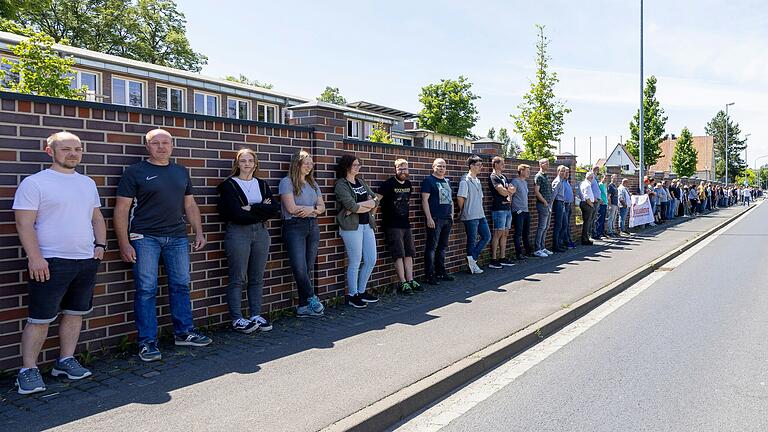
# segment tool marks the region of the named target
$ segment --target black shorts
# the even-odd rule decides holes
[[[411,230],[410,228],[388,228],[384,230],[388,248],[394,259],[406,257],[413,257],[415,254],[415,250]]]
[[[45,324],[53,322],[56,318],[59,312],[71,315],[85,315],[92,310],[93,296],[97,271],[101,261],[96,259],[78,259],[46,258],[51,278],[43,283],[31,279],[28,284],[29,289],[28,322],[35,324]]]

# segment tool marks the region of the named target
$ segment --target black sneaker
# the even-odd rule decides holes
[[[363,301],[360,297],[360,295],[356,295],[354,296],[347,296],[347,304],[353,307],[358,308],[363,308],[367,307],[367,303]]]
[[[430,285],[439,285],[440,283],[437,277],[433,276],[427,278],[426,283]]]
[[[418,292],[424,291],[425,289],[420,283],[414,280],[411,280],[409,283],[413,291]]]
[[[180,346],[190,346],[201,347],[209,345],[213,341],[210,337],[203,335],[194,330],[190,330],[189,332],[175,336],[175,345]]]
[[[379,297],[372,295],[367,292],[364,292],[357,295],[363,302],[368,303],[375,303],[379,301]]]
[[[233,330],[241,333],[248,334],[258,330],[259,325],[251,320],[240,318],[233,322],[232,325]]]
[[[257,316],[251,317],[250,321],[257,324],[258,326],[258,331],[263,332],[269,331],[273,328],[270,322],[265,318],[260,315],[255,315]]]
[[[501,261],[499,260],[491,260],[489,264],[488,265],[489,268],[497,269],[501,269],[502,267]]]
[[[408,295],[413,295],[414,293],[412,288],[409,282],[401,282],[400,287],[399,285],[398,290],[401,294]]]
[[[153,341],[140,345],[138,357],[145,362],[150,362],[157,361],[161,360],[162,356],[157,346],[157,343]]]
[[[510,267],[515,265],[508,259],[510,258],[504,258],[498,261],[503,266]]]
[[[455,277],[452,276],[448,274],[441,274],[443,275],[438,275],[438,277],[440,280],[447,281],[455,281]]]

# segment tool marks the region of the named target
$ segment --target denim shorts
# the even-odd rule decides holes
[[[500,210],[496,211],[492,211],[493,229],[496,230],[509,230],[512,225],[512,215],[511,210]]]
[[[53,322],[60,311],[64,314],[75,315],[85,315],[92,310],[93,294],[97,271],[101,261],[97,259],[78,259],[46,258],[51,278],[43,283],[31,279],[28,284],[29,292],[29,313],[28,322],[35,324],[45,324]]]

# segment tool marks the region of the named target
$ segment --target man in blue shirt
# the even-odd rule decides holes
[[[440,280],[450,281],[455,280],[453,276],[448,275],[445,265],[445,255],[453,221],[453,205],[452,192],[448,180],[445,176],[446,170],[446,163],[444,159],[438,158],[433,161],[433,173],[425,178],[421,185],[422,208],[426,216],[427,232],[425,256],[425,271],[428,285],[438,285]]]
[[[589,227],[591,228],[592,237],[596,239],[599,238],[597,230],[599,219],[599,209],[604,203],[601,198],[601,193],[599,185],[599,177],[600,167],[594,166],[592,170],[593,174],[593,178],[591,180],[591,190],[594,197],[594,206],[592,216]]]
[[[573,188],[570,182],[570,169],[566,166],[566,177],[564,181],[564,192],[565,200],[564,198],[565,212],[565,221],[566,225],[564,231],[564,236],[561,243],[569,248],[575,248],[575,245],[572,240],[571,233],[571,226],[570,222],[571,220],[574,202],[575,201]]]

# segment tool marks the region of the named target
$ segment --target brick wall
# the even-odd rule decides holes
[[[82,138],[85,150],[80,172],[93,178],[98,187],[108,228],[108,251],[100,268],[94,299],[94,310],[84,322],[79,349],[95,350],[117,345],[124,337],[134,337],[133,310],[133,277],[129,265],[120,261],[112,223],[116,187],[125,166],[141,160],[146,153],[140,137],[154,127],[164,127],[176,137],[174,153],[176,162],[189,168],[209,243],[204,250],[191,254],[191,269],[193,313],[197,325],[214,324],[228,321],[225,293],[227,271],[223,248],[223,227],[216,211],[216,185],[229,174],[236,150],[243,146],[251,147],[259,153],[260,175],[276,190],[279,179],[286,175],[291,155],[303,147],[314,155],[317,174],[329,211],[320,219],[321,239],[314,281],[322,300],[343,295],[345,290],[345,253],[334,219],[336,205],[333,198],[334,166],[340,154],[355,153],[363,162],[362,176],[375,188],[393,174],[393,161],[400,157],[408,158],[411,168],[411,180],[417,188],[423,178],[430,173],[432,160],[440,156],[448,162],[448,174],[455,189],[460,175],[465,171],[467,154],[344,140],[344,120],[341,112],[310,110],[294,113],[294,125],[281,125],[168,112],[89,102],[72,101],[0,92],[0,269],[0,369],[10,369],[20,366],[20,338],[27,311],[26,260],[17,236],[11,207],[16,187],[24,177],[48,167],[50,159],[43,151],[45,138],[56,131],[69,130]],[[264,312],[295,306],[295,290],[285,248],[281,240],[280,221],[274,220],[269,223],[272,241],[265,279]],[[377,233],[379,257],[370,286],[377,287],[396,281],[389,254],[385,250],[382,234]],[[447,253],[449,271],[464,269],[465,245],[463,226],[456,221]],[[417,202],[418,192],[411,205],[417,251],[423,250],[425,239],[424,218]],[[170,320],[165,277],[161,275],[158,299],[159,321],[163,329],[169,330]],[[41,355],[41,361],[51,362],[57,354],[57,326],[53,325]],[[423,275],[423,259],[416,257],[416,275]],[[532,238],[535,233],[536,214],[532,199]],[[520,161],[508,160],[509,174]],[[489,163],[484,166],[483,178],[487,178]],[[490,217],[490,201],[487,197],[486,210]],[[483,181],[486,197],[491,194]],[[512,249],[511,235],[508,250]]]

